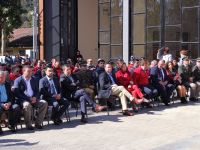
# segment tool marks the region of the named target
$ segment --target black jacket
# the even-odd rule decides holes
[[[72,82],[69,77],[64,74],[63,73],[60,77],[61,90],[62,88],[61,93],[62,97],[66,98],[68,99],[72,97],[75,92],[79,89],[80,89],[80,83],[76,76],[77,75],[72,74],[72,77],[74,81],[74,83],[76,83],[75,87],[74,85],[70,85],[72,84]]]
[[[99,82],[98,97],[101,98],[109,98],[111,94],[111,88],[112,82],[109,76],[106,72],[104,72],[100,74],[99,77]],[[116,84],[117,84],[116,78],[114,74],[112,74],[112,76]]]

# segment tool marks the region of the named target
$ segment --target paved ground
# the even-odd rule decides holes
[[[89,115],[89,123],[85,125],[81,125],[79,122],[80,116],[77,118],[73,118],[70,123],[65,123],[61,126],[47,125],[43,131],[28,132],[24,129],[15,134],[11,134],[7,130],[4,135],[0,137],[0,149],[5,150],[44,150],[200,150],[200,103],[190,103],[186,105],[175,104],[167,109],[164,105],[150,110],[146,109],[142,110],[139,114],[132,117],[124,117],[117,111],[111,112],[111,116],[106,116],[105,112],[93,115]]]

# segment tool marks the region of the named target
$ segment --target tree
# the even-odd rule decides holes
[[[5,55],[4,54],[6,46],[6,42],[10,35],[13,31],[15,29],[21,26],[22,24],[21,15],[27,12],[22,8],[21,1],[19,0],[0,0],[0,13],[1,11],[0,20],[1,38],[1,55]]]

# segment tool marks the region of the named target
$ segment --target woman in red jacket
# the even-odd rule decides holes
[[[130,72],[129,72],[127,67],[125,63],[123,63],[120,69],[118,69],[120,70],[116,72],[116,78],[118,83],[126,88],[133,96],[134,97],[137,99],[144,99],[144,95],[143,94],[140,90],[137,85],[134,84],[133,79],[131,76]]]

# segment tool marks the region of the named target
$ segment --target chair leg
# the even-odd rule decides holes
[[[70,122],[70,118],[69,111],[68,108],[65,112],[65,115],[67,122]]]
[[[109,113],[108,100],[106,99],[105,98],[107,110],[107,114],[109,117],[110,114]]]

